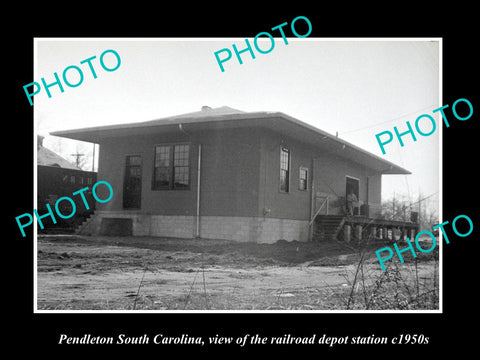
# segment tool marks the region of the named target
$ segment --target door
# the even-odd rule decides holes
[[[127,156],[126,161],[124,181],[123,192],[123,208],[128,209],[140,209],[141,199],[141,156],[134,155],[132,156]]]
[[[354,177],[346,176],[346,190],[345,197],[346,201],[347,213],[352,212],[351,215],[360,215],[360,210],[359,203],[360,199],[359,194],[359,186],[360,180]],[[357,199],[352,201],[351,194],[356,195],[352,199]],[[351,202],[349,203],[348,199],[350,198]]]

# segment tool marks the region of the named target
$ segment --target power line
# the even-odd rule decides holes
[[[437,191],[425,197],[414,202],[411,202],[410,205],[413,205],[417,203],[427,199],[439,193],[439,191]],[[405,197],[403,196],[400,194],[401,197]]]
[[[377,123],[364,127],[346,131],[345,132],[341,132],[342,135],[345,134],[362,130],[375,127],[379,125],[389,123],[400,119],[417,113],[426,109],[429,109],[436,105],[434,105],[433,104],[426,107],[400,116],[389,120]]]
[[[431,194],[428,196],[418,200],[417,201],[410,204],[410,206],[422,201],[427,199],[439,193],[439,191],[435,191],[437,192]]]

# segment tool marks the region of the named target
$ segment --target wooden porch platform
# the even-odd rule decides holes
[[[367,216],[326,215],[317,215],[313,223],[313,227],[311,240],[314,241],[342,240],[347,241],[354,240],[377,239],[381,240],[388,239],[395,241],[406,237],[413,238],[419,230],[419,224],[417,223],[366,217]]]

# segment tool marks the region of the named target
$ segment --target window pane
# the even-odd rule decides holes
[[[160,167],[158,166],[167,167],[169,166],[170,158],[170,146],[157,146],[156,148],[155,161],[155,167]]]
[[[289,149],[285,147],[281,147],[280,156],[280,190],[286,192],[290,191],[289,190],[289,167],[290,163],[289,158],[290,156]]]
[[[174,188],[183,188],[188,187],[189,183],[189,144],[183,144],[181,145],[174,145]]]
[[[306,168],[300,168],[299,175],[299,189],[302,190],[307,190],[308,169]]]
[[[129,176],[132,178],[140,178],[141,172],[141,171],[140,167],[136,166],[134,167],[129,167]]]
[[[300,179],[299,189],[302,190],[306,190],[306,181],[302,179]]]
[[[160,145],[155,147],[155,156],[154,187],[172,189],[185,188],[189,186],[189,155],[190,153],[188,144],[179,144],[177,145]]]
[[[141,157],[139,156],[127,156],[126,161],[127,159],[127,165],[141,165]]]
[[[283,191],[287,192],[289,191],[288,186],[288,172],[284,170],[281,170],[280,173],[280,190]]]
[[[281,151],[281,157],[280,162],[281,160],[281,165],[280,165],[282,170],[289,170],[289,152],[287,148],[282,148]]]
[[[299,185],[299,189],[302,190],[307,190],[307,184],[306,180],[302,179],[300,179]]]
[[[170,179],[169,168],[163,167],[157,167],[155,170],[155,187],[169,187],[170,183]]]
[[[170,146],[155,146],[155,154],[154,167],[155,165],[154,174],[154,188],[169,188],[171,183],[170,160]]]
[[[189,168],[187,167],[175,167],[174,182],[174,187],[177,188],[183,188],[188,187],[189,183]]]
[[[189,145],[175,145],[174,150],[174,166],[189,166]]]

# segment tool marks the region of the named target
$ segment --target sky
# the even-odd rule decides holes
[[[212,107],[228,106],[243,111],[279,111],[339,137],[410,171],[412,175],[384,175],[382,182],[382,199],[397,197],[413,201],[422,196],[438,193],[441,185],[439,171],[442,125],[439,114],[431,111],[441,106],[441,46],[438,39],[354,39],[288,38],[288,46],[281,37],[276,39],[274,49],[267,54],[261,54],[253,47],[256,58],[252,59],[248,52],[242,54],[243,65],[239,63],[234,54],[231,59],[223,64],[225,71],[221,71],[214,55],[216,51],[236,45],[240,50],[245,48],[245,38],[143,39],[68,39],[36,38],[34,81],[39,82],[44,78],[47,84],[54,81],[54,71],[61,77],[66,66],[75,65],[82,69],[85,80],[77,87],[64,86],[63,94],[56,85],[49,88],[53,97],[49,98],[43,88],[34,98],[34,118],[37,133],[46,137],[43,145],[72,161],[71,153],[85,153],[85,170],[91,170],[93,145],[48,135],[53,131],[114,124],[140,122],[197,111],[204,105]],[[377,133],[398,127],[399,131],[405,131],[408,120],[414,128],[415,121],[421,114],[429,114],[436,120],[437,129],[432,135],[425,137],[417,135],[416,143],[408,136],[402,137],[405,144],[402,148],[396,139],[385,147],[387,153],[383,155],[375,137]],[[102,69],[99,62],[100,54],[112,48],[120,55],[121,63],[117,70],[109,72]],[[98,76],[94,79],[88,65],[79,62],[96,55],[92,63]],[[117,61],[110,52],[104,58],[107,67],[114,67]],[[73,84],[79,80],[74,70],[69,70],[68,78]],[[267,38],[259,41],[260,48],[268,49],[271,41]],[[421,122],[420,127],[425,133],[432,128],[427,122]]]

